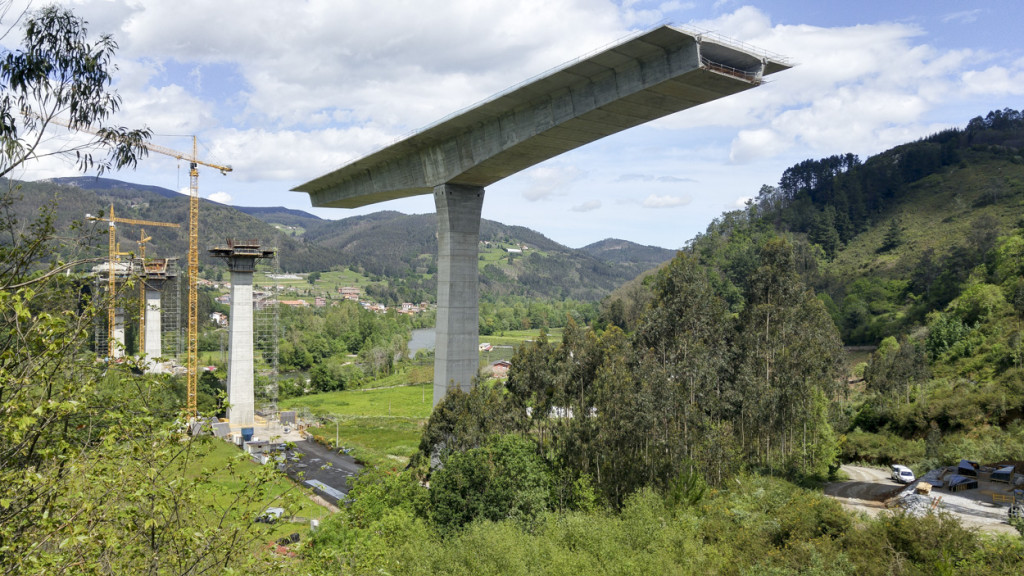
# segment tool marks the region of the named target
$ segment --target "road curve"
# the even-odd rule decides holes
[[[827,483],[824,490],[826,494],[837,498],[856,501],[850,504],[854,503],[873,507],[882,507],[884,501],[899,491],[902,485],[896,483],[890,479],[888,470],[884,469],[859,466],[843,465],[840,469],[849,477],[849,481]]]

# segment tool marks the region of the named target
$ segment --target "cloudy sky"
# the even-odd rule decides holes
[[[959,127],[993,109],[1024,107],[1024,46],[1018,41],[1024,6],[1019,0],[963,1],[929,0],[791,1],[490,0],[65,0],[87,23],[91,34],[110,33],[119,42],[117,89],[124,102],[116,123],[153,129],[155,144],[190,151],[192,134],[198,136],[201,159],[235,168],[227,177],[209,168],[200,172],[200,196],[241,206],[285,206],[336,219],[387,209],[416,214],[435,211],[430,195],[353,210],[312,208],[307,195],[288,190],[391,143],[428,124],[531,77],[638,31],[666,23],[709,31],[788,57],[797,66],[758,88],[621,133],[533,167],[488,188],[482,216],[502,223],[528,226],[567,246],[578,247],[609,237],[678,249],[722,212],[736,208],[765,184],[776,184],[783,170],[801,160],[849,152],[864,157],[948,127]],[[187,167],[168,157],[152,155],[136,171],[113,174],[113,178],[188,191]],[[29,166],[18,178],[29,180],[75,174],[73,165],[50,161]]]

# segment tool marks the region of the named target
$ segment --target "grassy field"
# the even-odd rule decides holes
[[[369,383],[359,389],[309,395],[279,401],[279,407],[284,410],[308,411],[325,422],[321,427],[311,428],[310,433],[321,437],[328,444],[341,446],[351,450],[351,454],[366,464],[375,465],[405,464],[417,451],[422,430],[432,410],[433,392],[432,387],[433,365],[427,364],[404,368],[396,373]],[[516,347],[539,336],[539,330],[526,330],[479,338],[481,343],[486,342],[498,347],[480,354],[481,364],[485,365],[501,359],[510,359]],[[553,341],[560,341],[561,335],[559,330],[548,335]]]
[[[404,466],[417,451],[426,420],[417,418],[358,416],[343,416],[336,419],[335,423],[309,429],[310,434],[322,437],[326,444],[341,447],[350,450],[350,454],[365,464],[380,467]]]
[[[208,472],[211,489],[205,492],[207,498],[221,506],[229,506],[234,502],[237,494],[246,487],[244,477],[257,471],[261,465],[252,462],[241,450],[229,443],[209,438],[210,451],[204,457],[196,461],[189,469],[189,475],[194,478]],[[330,514],[328,510],[316,504],[306,496],[310,492],[306,488],[297,486],[289,479],[282,475],[273,480],[266,490],[266,496],[247,513],[255,517],[268,506],[279,506],[285,508],[285,517],[294,521],[287,520],[273,524],[269,539],[276,539],[298,531],[303,538],[308,532],[310,519],[321,519]],[[234,472],[225,464],[235,462]],[[267,525],[255,524],[255,526],[263,527]],[[288,498],[281,498],[287,494]]]
[[[540,329],[532,329],[530,330],[525,330],[505,331],[500,334],[495,334],[479,337],[479,343],[489,343],[496,346],[512,346],[517,347],[524,342],[536,340],[540,333]],[[548,341],[556,343],[561,341],[563,328],[557,328],[547,331]]]
[[[307,406],[313,414],[352,417],[393,417],[427,419],[432,408],[432,389],[430,383],[413,386],[400,386],[387,388],[350,390],[317,394],[284,400],[279,403],[282,409],[296,409]]]
[[[337,444],[351,450],[351,454],[365,464],[382,466],[407,463],[418,447],[422,429],[432,409],[432,386],[428,383],[418,385],[384,388],[351,390],[318,394],[280,401],[281,408],[301,410],[307,407],[313,414],[335,419],[335,424],[325,423],[322,427],[309,429],[310,433],[321,437],[332,445]]]

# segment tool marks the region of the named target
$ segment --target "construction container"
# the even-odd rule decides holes
[[[254,428],[250,427],[246,427],[241,429],[241,433],[243,442],[248,442],[252,440],[254,433]]]

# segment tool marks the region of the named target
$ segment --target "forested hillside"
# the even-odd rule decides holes
[[[348,268],[388,284],[383,293],[392,294],[398,302],[433,293],[437,251],[435,214],[409,215],[388,211],[338,220],[325,220],[299,210],[280,208],[235,208],[206,200],[200,200],[200,246],[207,247],[224,244],[227,238],[258,239],[263,245],[279,248],[279,269],[288,272],[312,272]],[[672,251],[654,247],[643,247],[624,240],[607,240],[604,245],[575,250],[562,245],[531,229],[485,220],[481,224],[482,251],[499,251],[503,257],[487,259],[481,263],[482,292],[493,297],[534,297],[596,301],[627,280],[672,258]],[[44,201],[59,201],[56,226],[69,227],[72,221],[109,211],[111,201],[117,216],[145,220],[182,223],[179,229],[152,227],[145,232],[154,238],[147,249],[152,257],[183,257],[187,247],[187,198],[170,190],[100,178],[79,177],[20,184],[21,200],[14,205],[21,220],[30,220]],[[122,251],[136,249],[131,240],[141,232],[135,227],[123,226],[118,229]],[[201,274],[220,264],[201,250]],[[522,251],[514,257],[509,249]],[[93,224],[99,233],[106,230]]]
[[[1021,321],[1024,317],[1024,209],[1024,113],[1004,109],[971,120],[964,129],[951,129],[863,160],[849,154],[802,162],[784,171],[777,186],[764,186],[748,208],[722,215],[685,249],[712,271],[712,280],[734,314],[743,315],[750,304],[748,295],[765,247],[783,237],[793,246],[793,263],[804,284],[816,291],[846,345],[878,346],[875,352],[848,363],[849,385],[842,401],[832,404],[832,423],[845,436],[844,457],[883,463],[895,460],[930,466],[967,457],[985,461],[1024,460],[1024,434],[1019,420],[1024,414],[1024,381]],[[635,331],[650,291],[634,285],[620,289],[602,304],[604,322]]]
[[[115,216],[119,217],[180,224],[180,228],[149,227],[133,225],[118,225],[118,241],[122,251],[138,251],[136,241],[143,228],[152,239],[147,246],[147,257],[176,257],[184,261],[187,251],[188,223],[188,197],[169,190],[151,186],[143,186],[102,178],[80,177],[36,182],[18,182],[12,209],[20,221],[30,221],[37,215],[41,205],[56,202],[55,227],[68,230],[75,221],[94,227],[97,234],[106,234],[105,222],[86,222],[86,215],[100,216],[107,215],[113,202]],[[329,265],[331,255],[322,248],[288,236],[262,221],[222,204],[200,198],[199,242],[200,246],[200,273],[205,274],[208,268],[222,267],[223,263],[209,256],[204,248],[226,244],[226,239],[256,239],[265,245],[275,247],[289,256],[280,260],[283,271],[306,271]],[[106,252],[101,250],[95,256],[102,257]]]

